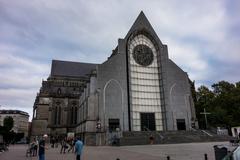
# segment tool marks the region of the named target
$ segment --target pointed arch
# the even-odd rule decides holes
[[[123,100],[124,102],[123,95],[124,97],[123,92],[123,90],[119,82],[115,79],[110,79],[109,82],[108,80],[104,86],[103,91],[103,108],[104,120],[103,125],[104,123],[104,128],[106,131],[106,89],[108,85],[109,87],[109,84],[114,82],[115,83],[118,85],[121,91],[121,102],[122,116],[123,116],[122,119],[122,126],[124,131],[124,115]]]

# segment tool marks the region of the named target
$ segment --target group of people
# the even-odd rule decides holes
[[[76,156],[76,160],[80,160],[80,159],[82,152],[83,146],[83,142],[79,139],[81,138],[75,138],[77,139],[72,138],[70,139],[64,138],[61,142],[61,148],[60,153],[65,153],[65,151],[68,147],[68,152],[70,151],[74,152],[75,151]],[[45,134],[38,142],[38,140],[36,137],[34,140],[30,145],[30,152],[31,156],[37,156],[37,151],[38,149],[38,154],[39,160],[45,160],[45,149],[49,149],[48,148],[45,144],[48,136]],[[54,144],[53,145],[54,147]]]
[[[60,153],[66,153],[66,149],[69,153],[70,151],[74,152],[74,147],[77,140],[78,139],[70,138],[64,138],[63,140],[62,138],[61,144],[61,148]]]
[[[38,140],[36,136],[34,139],[30,144],[30,148],[29,148],[28,152],[30,155],[31,156],[37,156],[38,146]]]

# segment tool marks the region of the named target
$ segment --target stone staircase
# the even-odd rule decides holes
[[[143,145],[150,144],[150,138],[151,134],[154,138],[154,144],[169,144],[182,143],[201,142],[221,141],[228,141],[232,138],[230,136],[226,136],[218,135],[214,133],[209,131],[205,131],[205,134],[203,131],[199,130],[196,130],[192,131],[168,131],[164,132],[150,131],[139,131],[127,132],[123,132],[122,136],[120,139],[120,145]]]

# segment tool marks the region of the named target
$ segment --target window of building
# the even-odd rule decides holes
[[[71,115],[70,120],[71,124],[74,124],[74,107],[72,105],[71,110]]]
[[[61,90],[62,89],[58,88],[57,93],[59,95],[61,95]]]
[[[74,120],[74,124],[77,124],[77,111],[78,113],[77,107],[75,107],[74,116],[75,117]]]
[[[58,125],[62,124],[61,123],[61,107],[59,105],[58,110]]]
[[[61,113],[62,113],[61,109],[60,102],[57,102],[55,107],[53,109],[53,124],[56,125],[60,125],[61,123]]]

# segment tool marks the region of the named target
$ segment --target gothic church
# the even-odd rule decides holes
[[[64,136],[68,133],[72,132],[81,137],[86,144],[91,145],[107,145],[110,134],[115,132],[120,133],[132,131],[160,131],[183,130],[188,130],[196,125],[196,121],[195,110],[191,91],[192,83],[187,74],[172,61],[168,56],[168,50],[166,45],[161,42],[145,15],[142,11],[125,37],[118,40],[118,45],[107,60],[101,64],[96,64],[55,60],[52,61],[51,73],[48,79],[42,82],[42,86],[36,98],[33,108],[33,116],[31,134],[33,136],[38,136],[46,133],[52,136]]]

